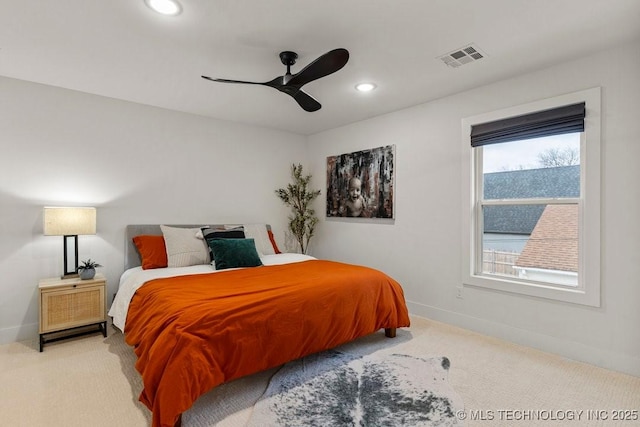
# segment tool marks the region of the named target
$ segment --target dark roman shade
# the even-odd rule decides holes
[[[574,104],[514,117],[473,125],[471,129],[471,146],[476,147],[484,145],[527,139],[584,131],[585,102]]]

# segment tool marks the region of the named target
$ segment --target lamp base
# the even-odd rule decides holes
[[[64,235],[63,238],[63,275],[60,277],[63,279],[75,278],[79,277],[78,270],[78,235]],[[70,270],[68,266],[68,239],[72,237],[74,247],[73,250],[74,254],[73,263],[74,269]]]

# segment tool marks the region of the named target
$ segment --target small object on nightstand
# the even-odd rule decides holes
[[[76,278],[65,279],[55,278],[39,280],[39,349],[42,353],[44,344],[51,342],[96,332],[102,332],[103,336],[107,337],[106,320],[106,278],[101,274],[96,274],[93,279],[83,280]],[[47,339],[48,335],[76,329],[76,333],[62,335]],[[78,331],[79,329],[95,325],[99,329]]]
[[[87,260],[83,260],[82,263],[77,269],[80,278],[83,280],[93,279],[96,273],[95,269],[103,266],[98,263],[89,259]]]

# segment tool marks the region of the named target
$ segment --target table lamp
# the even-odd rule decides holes
[[[44,207],[44,212],[43,216],[44,224],[44,235],[55,236],[63,236],[64,272],[62,278],[78,277],[78,235],[92,235],[96,234],[96,209],[92,207]],[[68,261],[68,242],[69,238],[73,238],[74,251],[73,266],[73,270],[68,270],[69,266]]]

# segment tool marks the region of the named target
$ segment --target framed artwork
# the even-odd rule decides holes
[[[334,156],[327,157],[327,195],[326,217],[346,217],[379,218],[394,219],[394,171],[395,145],[381,147]]]

